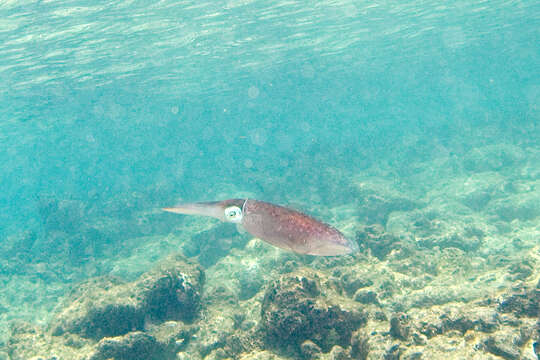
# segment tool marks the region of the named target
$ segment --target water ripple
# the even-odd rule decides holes
[[[163,82],[182,82],[184,92],[199,92],[212,88],[218,73],[225,82],[241,77],[245,69],[267,69],[294,59],[303,59],[308,54],[329,58],[358,57],[360,48],[368,46],[381,58],[399,51],[406,57],[415,57],[429,46],[425,39],[439,37],[448,49],[458,49],[482,40],[482,36],[495,30],[517,25],[535,4],[518,1],[473,2],[463,1],[449,4],[432,1],[406,3],[387,0],[359,2],[348,0],[329,0],[308,5],[288,0],[267,3],[245,0],[213,1],[181,1],[163,0],[150,3],[139,1],[99,1],[96,5],[78,0],[23,2],[0,1],[0,74],[3,80],[0,90],[19,89],[60,79],[70,79],[87,88],[105,83],[101,76],[108,76],[107,82],[134,77],[145,83],[161,81],[159,91],[168,92]]]

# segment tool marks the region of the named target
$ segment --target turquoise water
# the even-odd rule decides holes
[[[204,267],[207,281],[200,291],[203,299],[199,314],[211,314],[228,303],[217,295],[215,283],[240,280],[231,296],[242,303],[243,314],[258,314],[266,290],[286,273],[320,272],[347,288],[347,273],[373,266],[372,274],[395,274],[371,287],[380,300],[376,311],[343,290],[340,295],[321,291],[322,297],[371,314],[403,311],[412,318],[422,317],[410,309],[439,313],[432,307],[460,303],[463,309],[474,309],[478,301],[533,290],[539,278],[540,194],[540,6],[536,1],[377,2],[327,1],[308,4],[295,1],[0,1],[0,346],[11,359],[62,354],[61,358],[75,358],[68,348],[35,347],[24,354],[14,345],[20,320],[47,330],[65,304],[69,291],[90,278],[112,274],[130,282],[177,250]],[[250,241],[251,237],[210,219],[166,215],[158,209],[183,201],[212,201],[239,197],[260,199],[301,209],[337,227],[361,245],[360,255],[326,260],[290,254]],[[193,339],[177,358],[281,358],[308,358],[301,343],[276,344],[270,340],[237,350],[225,340],[212,347]],[[417,288],[399,283],[407,275],[409,285],[423,279],[430,287],[453,271],[464,271],[463,279],[482,278],[482,285],[462,282],[433,304],[421,297],[402,306]],[[499,321],[497,333],[474,333],[464,348],[495,359],[502,355],[490,345],[527,326],[534,328],[534,315],[515,327]],[[417,350],[432,359],[430,340],[414,344],[387,334],[372,338],[370,359],[389,354],[392,343],[400,342],[405,357]],[[204,338],[204,330],[261,339],[260,333],[208,323],[200,316],[198,339]],[[533,331],[517,350],[522,358],[533,359]],[[338,356],[329,344],[318,343],[314,334],[308,336],[326,356]],[[360,358],[351,342],[336,341],[350,356]],[[390,322],[356,328],[367,333],[390,327]],[[249,268],[257,280],[254,290],[242,280]],[[437,269],[425,280],[430,267],[412,268],[430,258]],[[253,315],[254,329],[265,331],[264,318]],[[89,355],[101,339],[82,340]],[[263,263],[278,270],[270,274],[260,269]],[[483,289],[470,294],[471,286]]]

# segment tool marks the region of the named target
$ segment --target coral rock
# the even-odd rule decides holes
[[[198,265],[189,262],[180,256],[176,255],[168,258],[155,269],[142,275],[136,282],[126,283],[116,279],[95,279],[83,284],[73,296],[69,305],[61,312],[57,316],[52,326],[53,335],[61,335],[66,332],[76,333],[84,337],[98,340],[104,337],[123,335],[131,331],[143,330],[145,319],[149,318],[155,321],[175,320],[192,321],[197,314],[200,301],[200,292],[204,278],[202,270]]]
[[[90,358],[90,360],[104,360],[112,358],[116,360],[161,360],[174,359],[174,353],[170,353],[166,351],[166,347],[151,336],[142,332],[133,332],[123,336],[111,338],[105,338],[100,341],[97,346],[97,350]]]
[[[320,293],[317,279],[303,276],[285,276],[270,285],[266,291],[261,310],[262,326],[268,343],[277,346],[291,345],[297,348],[306,340],[310,340],[322,348],[323,352],[328,352],[336,344],[346,347],[350,344],[351,333],[366,322],[366,317],[363,313],[345,311],[338,306],[333,306],[327,303]]]
[[[400,313],[399,314],[395,314],[391,317],[390,324],[390,335],[397,339],[404,340],[408,340],[411,330],[410,322],[409,318],[406,314]]]
[[[303,342],[301,346],[301,353],[304,359],[314,359],[318,358],[321,354],[321,350],[319,346],[308,339],[307,341]]]
[[[501,312],[506,313],[513,313],[519,317],[523,316],[530,317],[535,317],[540,316],[540,289],[533,289],[522,294],[515,294],[510,296],[502,301],[497,309]]]
[[[498,336],[491,336],[485,340],[483,345],[486,351],[493,354],[501,357],[508,360],[515,360],[520,359],[520,351],[518,347],[514,343],[511,339],[507,339],[506,337]]]

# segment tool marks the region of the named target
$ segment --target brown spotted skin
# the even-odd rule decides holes
[[[236,223],[240,222],[249,233],[275,246],[298,253],[322,256],[331,256],[348,254],[358,250],[358,245],[344,237],[338,230],[307,215],[291,209],[265,202],[251,199],[231,199],[222,201],[190,203],[182,203],[173,207],[163,208],[164,211],[180,214],[209,216],[222,220]],[[234,206],[242,210],[242,217],[228,218],[228,208]]]
[[[261,201],[249,199],[243,204],[243,217],[242,224],[249,233],[280,248],[303,254],[326,256],[343,255],[353,252],[358,249],[357,245],[344,237],[338,230],[307,215],[291,209]]]

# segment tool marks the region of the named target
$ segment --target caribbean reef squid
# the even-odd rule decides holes
[[[357,243],[348,239],[339,231],[333,227],[305,214],[295,210],[263,201],[248,199],[231,199],[223,201],[209,202],[186,203],[168,208],[163,208],[164,211],[181,214],[210,216],[223,221],[241,225],[248,233],[277,247],[302,254],[326,256],[344,255],[358,251]]]

